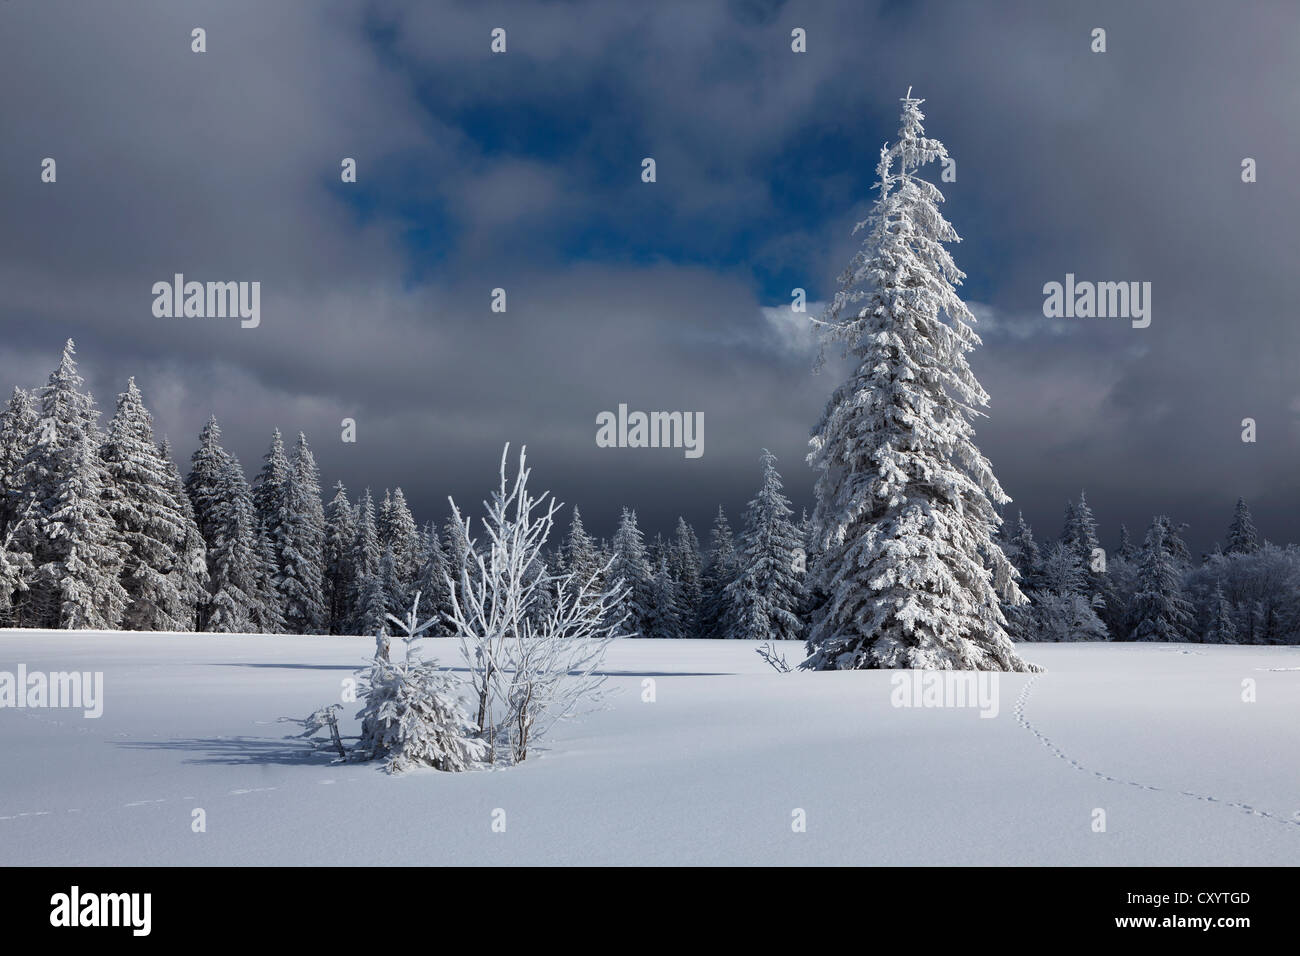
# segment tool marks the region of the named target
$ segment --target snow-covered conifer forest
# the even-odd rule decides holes
[[[869,84],[842,36],[865,36],[857,12],[829,23],[793,4],[686,4],[679,23],[577,5],[593,33],[557,31],[561,8],[484,25],[468,7],[445,19],[385,0],[323,24],[302,10],[275,15],[312,32],[303,50],[273,22],[262,41],[292,47],[275,77],[233,51],[248,35],[159,13],[186,44],[161,56],[147,85],[79,32],[88,77],[119,76],[160,115],[251,110],[250,131],[192,132],[148,165],[174,231],[158,227],[146,200],[96,206],[138,152],[97,111],[85,134],[58,125],[59,108],[25,109],[9,144],[40,170],[40,199],[19,198],[36,249],[66,248],[100,284],[77,289],[58,266],[25,258],[26,234],[1,246],[0,314],[12,327],[0,432],[0,865],[494,864],[1289,865],[1300,861],[1300,541],[1289,510],[1295,457],[1261,446],[1297,437],[1288,341],[1266,347],[1206,334],[1195,309],[1276,311],[1277,301],[1230,278],[1222,247],[1181,247],[1210,233],[1156,213],[1176,164],[1138,119],[1097,131],[1098,102],[1126,117],[1132,88],[1181,122],[1171,140],[1203,157],[1173,92],[1125,59],[1148,32],[1067,27],[1033,17],[1032,41],[1070,50],[1061,82],[1038,72],[1047,52],[988,88],[995,62],[958,39],[984,27],[952,10],[935,48],[966,64],[950,77],[927,47],[869,56]],[[1256,218],[1279,219],[1276,191],[1258,205],[1255,158],[1272,141],[1243,121],[1187,193],[1214,205],[1225,188],[1250,190],[1223,241],[1252,245]],[[46,22],[17,1],[0,13],[0,59],[26,74],[44,67],[2,34]],[[653,97],[602,50],[655,51]],[[1142,214],[1100,236],[1085,228],[1093,207]],[[231,163],[214,181],[195,159],[191,138]],[[1166,247],[1177,247],[1178,280],[1148,281]],[[1034,104],[1060,86],[1074,105],[1036,115]],[[1087,132],[1091,151],[1077,166],[1059,143]],[[316,63],[356,72],[356,96]],[[1256,253],[1241,269],[1258,279],[1277,265]],[[1145,148],[1159,163],[1107,173]],[[458,59],[469,20],[482,50]],[[692,18],[714,7],[724,32]]]

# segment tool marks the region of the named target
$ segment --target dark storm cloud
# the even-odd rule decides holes
[[[805,441],[834,379],[810,375],[811,349],[787,309],[792,285],[824,300],[857,243],[848,233],[867,208],[875,163],[907,85],[926,98],[927,127],[959,160],[946,211],[966,241],[955,249],[987,341],[971,359],[994,403],[977,432],[1004,485],[1040,532],[1056,533],[1064,500],[1086,487],[1109,545],[1121,520],[1136,533],[1157,510],[1191,522],[1194,547],[1220,537],[1237,494],[1251,498],[1261,530],[1277,539],[1300,537],[1292,512],[1300,421],[1291,284],[1300,237],[1294,152],[1300,116],[1294,39],[1300,16],[1287,4],[795,4],[71,3],[12,0],[0,7],[0,297],[6,345],[0,365],[4,383],[37,384],[71,335],[103,409],[133,374],[182,460],[213,411],[251,474],[274,426],[311,435],[327,482],[403,486],[424,517],[442,517],[446,493],[477,503],[506,441],[527,441],[538,477],[607,534],[620,505],[636,506],[647,528],[667,530],[680,510],[704,532],[717,501],[736,511],[753,492],[759,448],[773,448],[797,506],[810,500]],[[595,415],[618,406],[705,412],[705,457],[688,461],[679,451],[596,449]],[[179,271],[193,279],[262,281],[262,324],[152,317],[150,285]],[[1041,318],[1042,285],[1065,276],[1153,283],[1153,324]],[[358,158],[360,183],[338,182],[341,157]],[[58,159],[58,185],[38,183],[41,157]],[[510,52],[492,57],[487,33],[506,27]],[[358,445],[338,442],[341,417],[358,419]],[[1241,157],[1259,160],[1260,183],[1240,183]],[[1241,418],[1259,420],[1259,444],[1239,442]],[[659,183],[639,182],[641,157],[656,157]],[[808,54],[789,52],[792,27],[808,30]],[[1090,30],[1107,29],[1108,53],[1088,52]],[[507,288],[509,312],[488,311],[492,288]],[[208,53],[189,52],[192,27],[207,29]]]

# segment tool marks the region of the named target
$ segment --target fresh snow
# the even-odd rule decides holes
[[[982,675],[999,681],[999,714],[983,720],[976,709],[894,708],[889,670],[777,674],[760,660],[751,641],[615,640],[605,662],[612,694],[606,709],[558,726],[544,751],[509,769],[455,773],[417,771],[390,777],[376,764],[333,765],[277,718],[300,718],[339,698],[341,683],[373,652],[370,638],[0,631],[0,671],[104,671],[106,707],[97,721],[72,710],[0,709],[0,865],[277,864],[1177,864],[1295,864],[1300,861],[1300,647],[1104,644],[1020,644],[1017,651],[1047,672]],[[424,655],[458,666],[454,639],[423,641]],[[356,734],[358,702],[344,705],[343,733]],[[195,807],[206,811],[206,833],[190,831]],[[791,832],[795,807],[807,814],[807,833]],[[1254,680],[1258,702],[1242,702],[1242,681]],[[1096,808],[1106,810],[1106,833],[1091,831]],[[504,834],[491,829],[497,808],[507,814]],[[645,680],[653,679],[655,703],[642,702]],[[794,663],[800,645],[781,648]]]

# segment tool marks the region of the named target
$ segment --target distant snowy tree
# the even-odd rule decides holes
[[[648,636],[652,601],[652,573],[648,560],[642,532],[638,526],[635,512],[624,507],[621,520],[612,543],[612,560],[609,566],[609,582],[623,582],[625,593],[622,603],[611,609],[611,620],[625,620],[627,629],[639,636]]]
[[[31,554],[16,539],[20,519],[32,514],[38,503],[23,483],[23,463],[36,440],[37,412],[30,393],[16,387],[0,415],[0,542],[0,626],[15,626],[21,622],[34,571]]]
[[[280,431],[277,427],[273,432],[271,444],[264,458],[262,467],[252,484],[252,494],[256,516],[271,546],[274,558],[273,579],[278,578],[281,567],[281,551],[283,540],[281,525],[286,513],[286,501],[285,492],[290,472],[290,465]]]
[[[164,464],[166,481],[179,510],[185,533],[172,568],[180,603],[176,613],[181,630],[198,630],[198,615],[208,596],[207,546],[199,530],[192,504],[177,466],[174,461],[169,443],[165,437],[158,453]]]
[[[1221,612],[1231,615],[1234,643],[1250,644],[1300,643],[1300,549],[1290,545],[1284,549],[1265,541],[1255,552],[1211,555],[1205,563],[1191,571],[1186,578],[1187,591],[1197,606],[1198,616],[1208,631]],[[1216,594],[1221,591],[1224,596],[1224,603],[1219,605]]]
[[[273,543],[265,528],[255,516],[254,550],[255,554],[254,573],[255,585],[251,619],[254,630],[264,634],[281,634],[287,630],[283,608],[283,598],[277,586],[277,559]],[[242,482],[242,470],[240,476]]]
[[[597,577],[603,564],[595,541],[586,531],[578,508],[575,505],[563,553],[565,570],[574,575],[575,580],[585,584]]]
[[[1008,624],[1008,632],[1016,641],[1030,641],[1038,639],[1040,612],[1039,592],[1042,587],[1042,558],[1031,527],[1024,519],[1023,514],[1018,512],[1015,527],[1003,526],[1006,533],[1003,546],[1004,552],[1018,572],[1020,587],[1031,603],[1003,608]]]
[[[1111,596],[1111,586],[1104,569],[1104,563],[1095,559],[1101,554],[1096,529],[1096,522],[1084,492],[1080,492],[1079,502],[1067,505],[1066,517],[1060,543],[1076,552],[1083,576],[1084,594],[1100,618],[1106,614],[1107,603]]]
[[[758,493],[748,504],[740,571],[725,591],[731,606],[729,638],[768,641],[800,639],[803,627],[798,615],[802,594],[802,578],[795,569],[796,550],[802,547],[802,539],[789,517],[792,512],[771,452],[764,449],[762,456],[762,482]]]
[[[145,407],[133,377],[120,395],[101,453],[108,479],[104,491],[104,503],[123,548],[124,563],[119,576],[128,600],[121,626],[133,630],[186,630],[193,627],[194,588],[187,586],[186,577],[195,571],[187,562],[186,544],[193,545],[191,520],[172,480],[172,470],[155,443],[151,416]]]
[[[451,610],[448,563],[442,547],[436,525],[430,522],[422,532],[415,586],[429,609],[429,613],[434,622],[429,632],[432,637],[448,634],[446,619]]]
[[[1228,543],[1224,553],[1231,554],[1250,554],[1259,550],[1260,546],[1257,531],[1253,523],[1251,514],[1244,498],[1239,497],[1236,503],[1233,520],[1228,533]]]
[[[1107,631],[1087,594],[1087,581],[1084,567],[1077,548],[1058,541],[1049,550],[1043,564],[1038,588],[1034,591],[1036,634],[1028,639],[1043,641],[1104,641],[1108,639]]]
[[[325,511],[326,521],[324,593],[330,634],[347,633],[352,619],[351,597],[355,586],[355,576],[351,563],[352,549],[356,536],[356,514],[343,484],[340,480],[335,486],[335,493]]]
[[[700,546],[694,530],[684,518],[679,516],[669,556],[669,570],[676,585],[681,625],[683,636],[692,637],[699,636],[703,594]]]
[[[14,552],[31,556],[32,576],[22,624],[44,627],[109,629],[117,627],[129,599],[118,581],[124,550],[103,502],[109,478],[98,453],[101,438],[97,423],[99,414],[77,368],[74,342],[66,341],[60,363],[40,393],[40,410],[35,439],[18,470],[18,481],[31,505],[17,525],[13,540]]]
[[[259,553],[258,525],[251,494],[239,462],[220,446],[221,431],[214,417],[205,424],[200,436],[200,445],[193,455],[186,485],[200,533],[207,545],[208,597],[200,613],[200,628],[206,632],[239,633],[254,631],[262,557]]]
[[[409,605],[416,576],[419,569],[419,531],[401,488],[397,487],[390,495],[387,490],[379,512],[378,527],[380,546],[389,545],[393,548],[395,592],[390,596],[392,602],[404,607]]]
[[[1119,546],[1116,553],[1119,557],[1130,560],[1136,557],[1139,553],[1138,549],[1132,544],[1129,532],[1126,526],[1122,524],[1120,530],[1120,539]]]
[[[449,517],[444,528],[444,553],[447,559],[448,574],[453,590],[459,589],[464,575],[468,573],[472,584],[476,573],[471,544],[462,525],[453,517]],[[456,596],[463,605],[467,599],[467,595],[457,591]]]
[[[6,534],[19,514],[24,511],[29,500],[23,487],[22,466],[37,437],[37,410],[30,393],[16,386],[9,400],[0,412],[0,535]]]
[[[650,582],[649,602],[644,637],[660,639],[681,639],[684,635],[681,605],[678,586],[670,571],[667,553],[662,553],[659,558]]]
[[[856,370],[832,395],[811,439],[808,460],[817,475],[815,521],[818,585],[829,597],[815,612],[805,667],[815,669],[892,668],[1030,670],[1010,641],[1001,605],[1023,603],[1014,569],[993,539],[1000,520],[994,508],[1009,500],[974,441],[970,422],[989,401],[964,356],[981,342],[969,325],[975,319],[953,289],[964,278],[943,245],[959,238],[939,211],[940,190],[915,174],[922,165],[948,156],[942,144],[923,135],[921,101],[908,93],[896,144],[882,149],[877,171],[880,194],[866,223],[868,236],[843,277],[823,323],[827,344],[841,343]]]
[[[1221,582],[1218,582],[1213,593],[1208,626],[1205,633],[1205,642],[1217,644],[1237,644],[1237,630],[1233,616],[1231,604],[1225,596]]]
[[[1169,521],[1160,515],[1152,523],[1145,540],[1138,576],[1138,589],[1130,608],[1129,637],[1135,641],[1188,641],[1192,618],[1191,607],[1184,594],[1175,554],[1170,551],[1166,537]]]
[[[300,432],[295,447],[288,476],[282,488],[283,502],[278,530],[280,570],[276,582],[287,630],[291,633],[318,634],[327,632],[327,612],[324,587],[326,528],[319,484],[319,473],[305,435]]]
[[[350,625],[352,632],[359,634],[373,634],[376,628],[382,625],[382,614],[386,605],[379,576],[381,553],[378,537],[375,509],[370,489],[368,487],[361,496],[356,513],[356,534],[351,553],[351,566],[354,590],[350,602],[355,616]],[[374,593],[376,588],[380,588],[378,604]]]
[[[727,588],[741,572],[741,558],[735,546],[733,533],[723,509],[720,505],[712,528],[709,558],[702,574],[701,586],[702,598],[700,636],[706,638],[724,638],[731,629],[730,603]]]

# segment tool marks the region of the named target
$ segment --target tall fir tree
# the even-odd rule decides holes
[[[1221,581],[1216,583],[1210,606],[1210,617],[1205,635],[1205,642],[1216,644],[1234,644],[1239,641],[1231,604],[1224,592]]]
[[[1235,506],[1233,519],[1228,532],[1228,543],[1223,552],[1229,554],[1253,554],[1260,550],[1259,538],[1248,507],[1244,499],[1239,497]]]
[[[695,637],[699,635],[702,606],[702,564],[699,541],[694,530],[684,517],[679,517],[671,547],[669,569],[677,586],[680,615],[680,623],[683,636]]]
[[[1152,523],[1145,540],[1137,582],[1138,588],[1129,611],[1129,638],[1134,641],[1154,641],[1171,642],[1188,640],[1192,621],[1191,606],[1184,593],[1176,556],[1167,539],[1170,523],[1164,516],[1158,516]]]
[[[0,536],[5,535],[26,506],[27,500],[22,478],[22,466],[37,437],[37,411],[31,395],[26,390],[16,387],[0,414]]]
[[[650,582],[649,596],[644,637],[663,639],[681,639],[684,635],[682,624],[682,612],[678,586],[670,571],[667,550],[663,549]]]
[[[600,558],[596,542],[585,529],[579,510],[575,505],[569,530],[562,552],[565,572],[574,575],[574,587],[579,587],[594,580],[599,585],[603,563]]]
[[[1075,551],[1083,575],[1084,589],[1083,593],[1103,623],[1109,616],[1107,606],[1115,600],[1112,583],[1107,573],[1104,553],[1101,549],[1096,531],[1096,522],[1085,493],[1081,491],[1078,502],[1068,505],[1061,539],[1062,544]]]
[[[389,595],[389,603],[408,611],[416,577],[419,569],[419,531],[401,488],[397,487],[392,493],[386,491],[378,516],[378,530],[380,547],[389,546],[393,549],[394,567],[392,579],[393,593]]]
[[[420,596],[420,615],[435,620],[429,632],[432,637],[450,633],[445,618],[451,611],[448,565],[436,525],[430,521],[421,532],[421,544],[419,554],[419,566],[414,587]]]
[[[801,537],[790,519],[792,509],[782,491],[783,485],[775,466],[776,457],[765,448],[761,456],[762,483],[756,496],[748,504],[740,572],[725,591],[731,607],[728,637],[761,641],[796,640],[802,636],[803,625],[798,615],[802,596],[802,580],[796,569],[796,551],[802,547]]]
[[[702,574],[701,584],[702,598],[700,636],[713,639],[724,638],[731,629],[730,606],[727,589],[740,573],[740,556],[735,546],[733,533],[723,508],[719,506],[711,531],[709,558]]]
[[[1039,592],[1042,588],[1043,563],[1041,554],[1033,534],[1032,527],[1025,521],[1023,513],[1018,512],[1015,526],[1004,525],[1005,538],[1004,552],[1019,574],[1019,584],[1030,603],[1004,608],[1004,614],[1008,622],[1009,633],[1017,641],[1035,641],[1039,628]]]
[[[1050,547],[1043,561],[1034,596],[1036,631],[1029,639],[1043,641],[1103,641],[1108,639],[1107,630],[1089,596],[1085,567],[1077,547],[1058,541]]]
[[[285,492],[291,468],[280,430],[276,428],[273,432],[271,444],[263,460],[263,464],[252,485],[252,494],[256,516],[271,545],[274,556],[273,577],[278,577],[281,563],[280,552],[283,540],[280,527],[285,515]]]
[[[67,340],[59,364],[40,393],[40,411],[35,440],[22,460],[18,481],[29,504],[14,530],[13,546],[18,553],[30,555],[32,574],[22,623],[38,627],[113,628],[119,624],[128,599],[117,579],[121,569],[123,548],[103,501],[109,478],[98,453],[101,437],[97,423],[99,414],[77,368],[74,342]]]
[[[340,480],[335,486],[335,493],[326,510],[325,576],[324,588],[330,634],[347,633],[352,619],[352,596],[356,578],[351,563],[352,551],[356,536],[356,514],[343,484]]]
[[[327,610],[325,596],[325,558],[326,528],[319,483],[319,472],[305,435],[299,432],[282,494],[283,502],[278,526],[280,567],[276,583],[286,628],[291,633],[318,634],[327,632]]]
[[[943,245],[960,238],[940,212],[941,192],[916,174],[927,163],[948,158],[943,144],[924,135],[920,103],[908,90],[896,144],[883,148],[877,169],[879,196],[866,222],[867,237],[842,278],[823,324],[827,343],[841,344],[855,371],[833,393],[811,439],[808,460],[817,475],[815,518],[817,586],[828,598],[815,609],[805,667],[815,669],[893,668],[1031,670],[1012,645],[1001,605],[1023,603],[1014,569],[994,540],[999,521],[995,508],[1009,501],[975,442],[971,421],[990,400],[965,359],[981,341],[970,325],[975,319],[954,290],[964,276]]]
[[[612,542],[613,559],[607,576],[611,584],[621,580],[626,591],[624,598],[610,609],[611,618],[616,620],[626,614],[622,631],[644,637],[649,636],[652,599],[652,572],[648,562],[643,535],[637,523],[635,511],[624,508],[619,526]]]
[[[242,633],[258,630],[260,580],[262,556],[259,552],[259,529],[251,493],[239,462],[221,446],[221,432],[216,419],[212,416],[201,431],[199,448],[194,452],[186,485],[200,533],[207,546],[208,595],[200,614],[200,628],[205,631],[223,633]]]
[[[189,516],[176,493],[169,465],[155,443],[152,420],[133,378],[119,397],[101,454],[109,480],[105,487],[105,506],[123,548],[124,564],[119,578],[129,600],[121,625],[130,630],[186,630],[192,627],[192,589],[184,579],[194,571],[187,563],[186,547],[192,530]]]
[[[180,511],[185,532],[173,570],[180,599],[178,614],[182,630],[189,631],[198,630],[198,615],[208,596],[207,546],[199,530],[192,504],[177,466],[174,461],[169,441],[165,437],[158,451],[165,468],[166,480]]]
[[[350,625],[353,632],[360,635],[373,635],[378,632],[369,626],[374,623],[377,607],[385,604],[382,596],[377,602],[373,592],[378,588],[382,591],[382,581],[379,575],[382,552],[379,543],[374,502],[368,487],[359,501],[356,518],[356,536],[352,548],[353,597],[351,602],[355,615]]]

